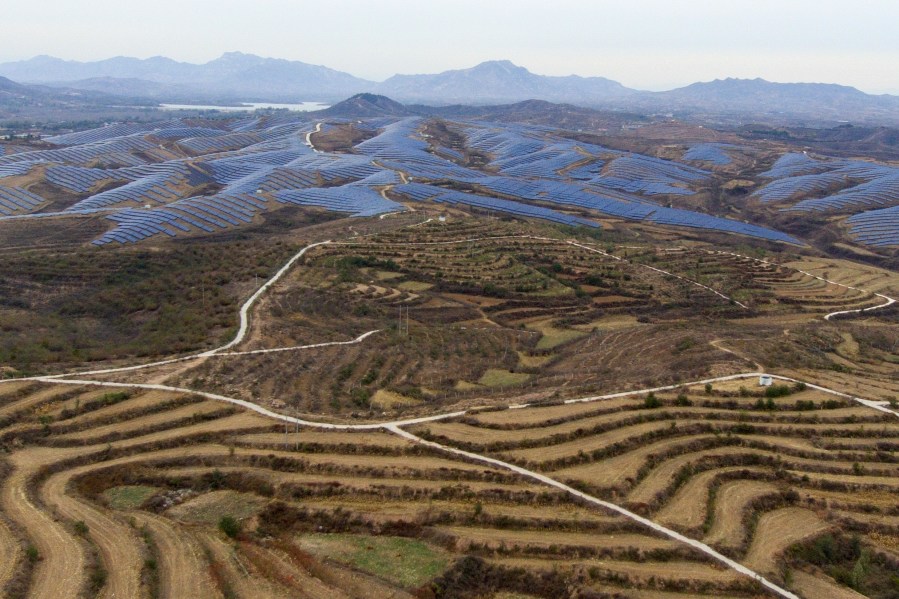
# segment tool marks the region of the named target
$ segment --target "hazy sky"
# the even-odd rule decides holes
[[[698,81],[730,76],[784,81],[840,82],[874,93],[899,93],[899,1],[895,0],[532,0],[161,0],[4,0],[1,12],[3,28],[0,40],[0,61],[19,60],[42,54],[80,60],[94,60],[119,55],[146,57],[161,55],[188,62],[205,62],[233,50],[324,65],[377,81],[396,73],[424,73],[471,66],[485,60],[506,58],[541,75],[602,75],[639,89],[667,89]]]

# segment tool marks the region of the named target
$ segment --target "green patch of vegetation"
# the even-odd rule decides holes
[[[375,278],[380,281],[387,281],[400,278],[404,275],[401,273],[389,271],[375,271]]]
[[[122,510],[137,509],[148,499],[157,493],[158,489],[150,486],[134,485],[126,485],[111,488],[106,490],[103,495],[111,508]]]
[[[378,389],[370,399],[370,406],[380,409],[390,409],[403,406],[417,405],[421,401],[415,398],[406,396],[396,392],[383,389]]]
[[[686,351],[692,348],[697,344],[696,340],[692,337],[686,337],[677,342],[675,347],[675,351],[679,353]]]
[[[662,402],[657,398],[653,392],[650,392],[644,399],[644,407],[650,409],[654,409],[662,406]]]
[[[397,285],[397,288],[405,291],[418,292],[426,291],[432,288],[434,286],[431,284],[419,281],[405,281]]]
[[[224,515],[240,520],[254,516],[261,511],[265,500],[255,495],[226,490],[219,490],[206,493],[170,509],[167,513],[186,522],[211,525],[218,524]]]
[[[483,388],[481,386],[464,380],[458,380],[454,386],[454,389],[458,391],[469,391]]]
[[[675,405],[683,407],[690,406],[692,405],[692,402],[685,393],[679,393],[675,401]]]
[[[341,562],[399,585],[408,588],[419,586],[434,578],[448,568],[449,556],[443,551],[419,540],[399,537],[376,537],[348,534],[318,534],[303,537],[300,542],[305,549],[317,555]]]
[[[507,370],[497,369],[488,369],[481,377],[478,382],[481,385],[489,387],[498,387],[522,384],[528,381],[532,376],[525,373],[515,373]]]
[[[550,361],[554,357],[551,355],[530,355],[522,351],[518,351],[519,363],[522,367],[529,368],[538,368],[543,366]]]
[[[241,528],[240,522],[232,516],[226,515],[221,517],[218,524],[218,528],[227,536],[235,539],[240,532]]]
[[[551,349],[584,336],[586,332],[570,329],[556,328],[547,322],[540,322],[529,325],[530,328],[539,332],[543,335],[536,345],[536,349],[541,350]]]
[[[828,533],[810,541],[792,546],[787,553],[787,558],[794,563],[799,562],[810,563],[820,568],[839,583],[849,587],[873,599],[893,599],[899,595],[899,561],[884,554],[878,553],[865,546],[858,536],[850,536],[838,533],[832,534]]]
[[[33,563],[39,560],[41,556],[38,549],[33,545],[29,544],[26,549],[26,556],[29,562]]]

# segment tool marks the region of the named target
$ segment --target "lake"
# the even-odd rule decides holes
[[[277,103],[242,103],[230,106],[206,105],[172,104],[161,104],[160,109],[165,110],[175,111],[178,110],[216,110],[226,112],[250,112],[260,109],[284,109],[303,112],[327,109],[330,105],[318,102],[302,102],[300,103],[287,104]]]

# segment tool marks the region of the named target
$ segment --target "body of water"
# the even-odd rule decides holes
[[[160,104],[162,110],[178,111],[176,110],[216,110],[226,112],[250,112],[260,109],[284,109],[303,112],[327,109],[330,105],[318,102],[302,102],[300,103],[287,104],[277,103],[241,103],[237,105],[229,106],[207,105],[171,104]]]

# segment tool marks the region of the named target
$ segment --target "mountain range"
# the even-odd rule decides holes
[[[467,69],[451,70],[436,74],[396,75],[382,82],[369,81],[328,67],[231,51],[205,64],[182,63],[162,56],[145,59],[119,57],[93,62],[68,61],[47,56],[0,64],[0,75],[17,82],[133,98],[142,98],[150,102],[232,102],[241,101],[282,102],[315,101],[334,102],[360,92],[378,93],[405,103],[486,105],[535,100],[572,104],[576,106],[646,113],[672,113],[680,117],[697,115],[713,120],[744,122],[755,120],[795,120],[812,123],[846,121],[899,123],[899,96],[869,95],[851,87],[828,84],[798,83],[774,83],[759,79],[728,79],[699,83],[664,92],[639,91],[602,77],[546,76],[536,74],[507,60],[489,61]]]

